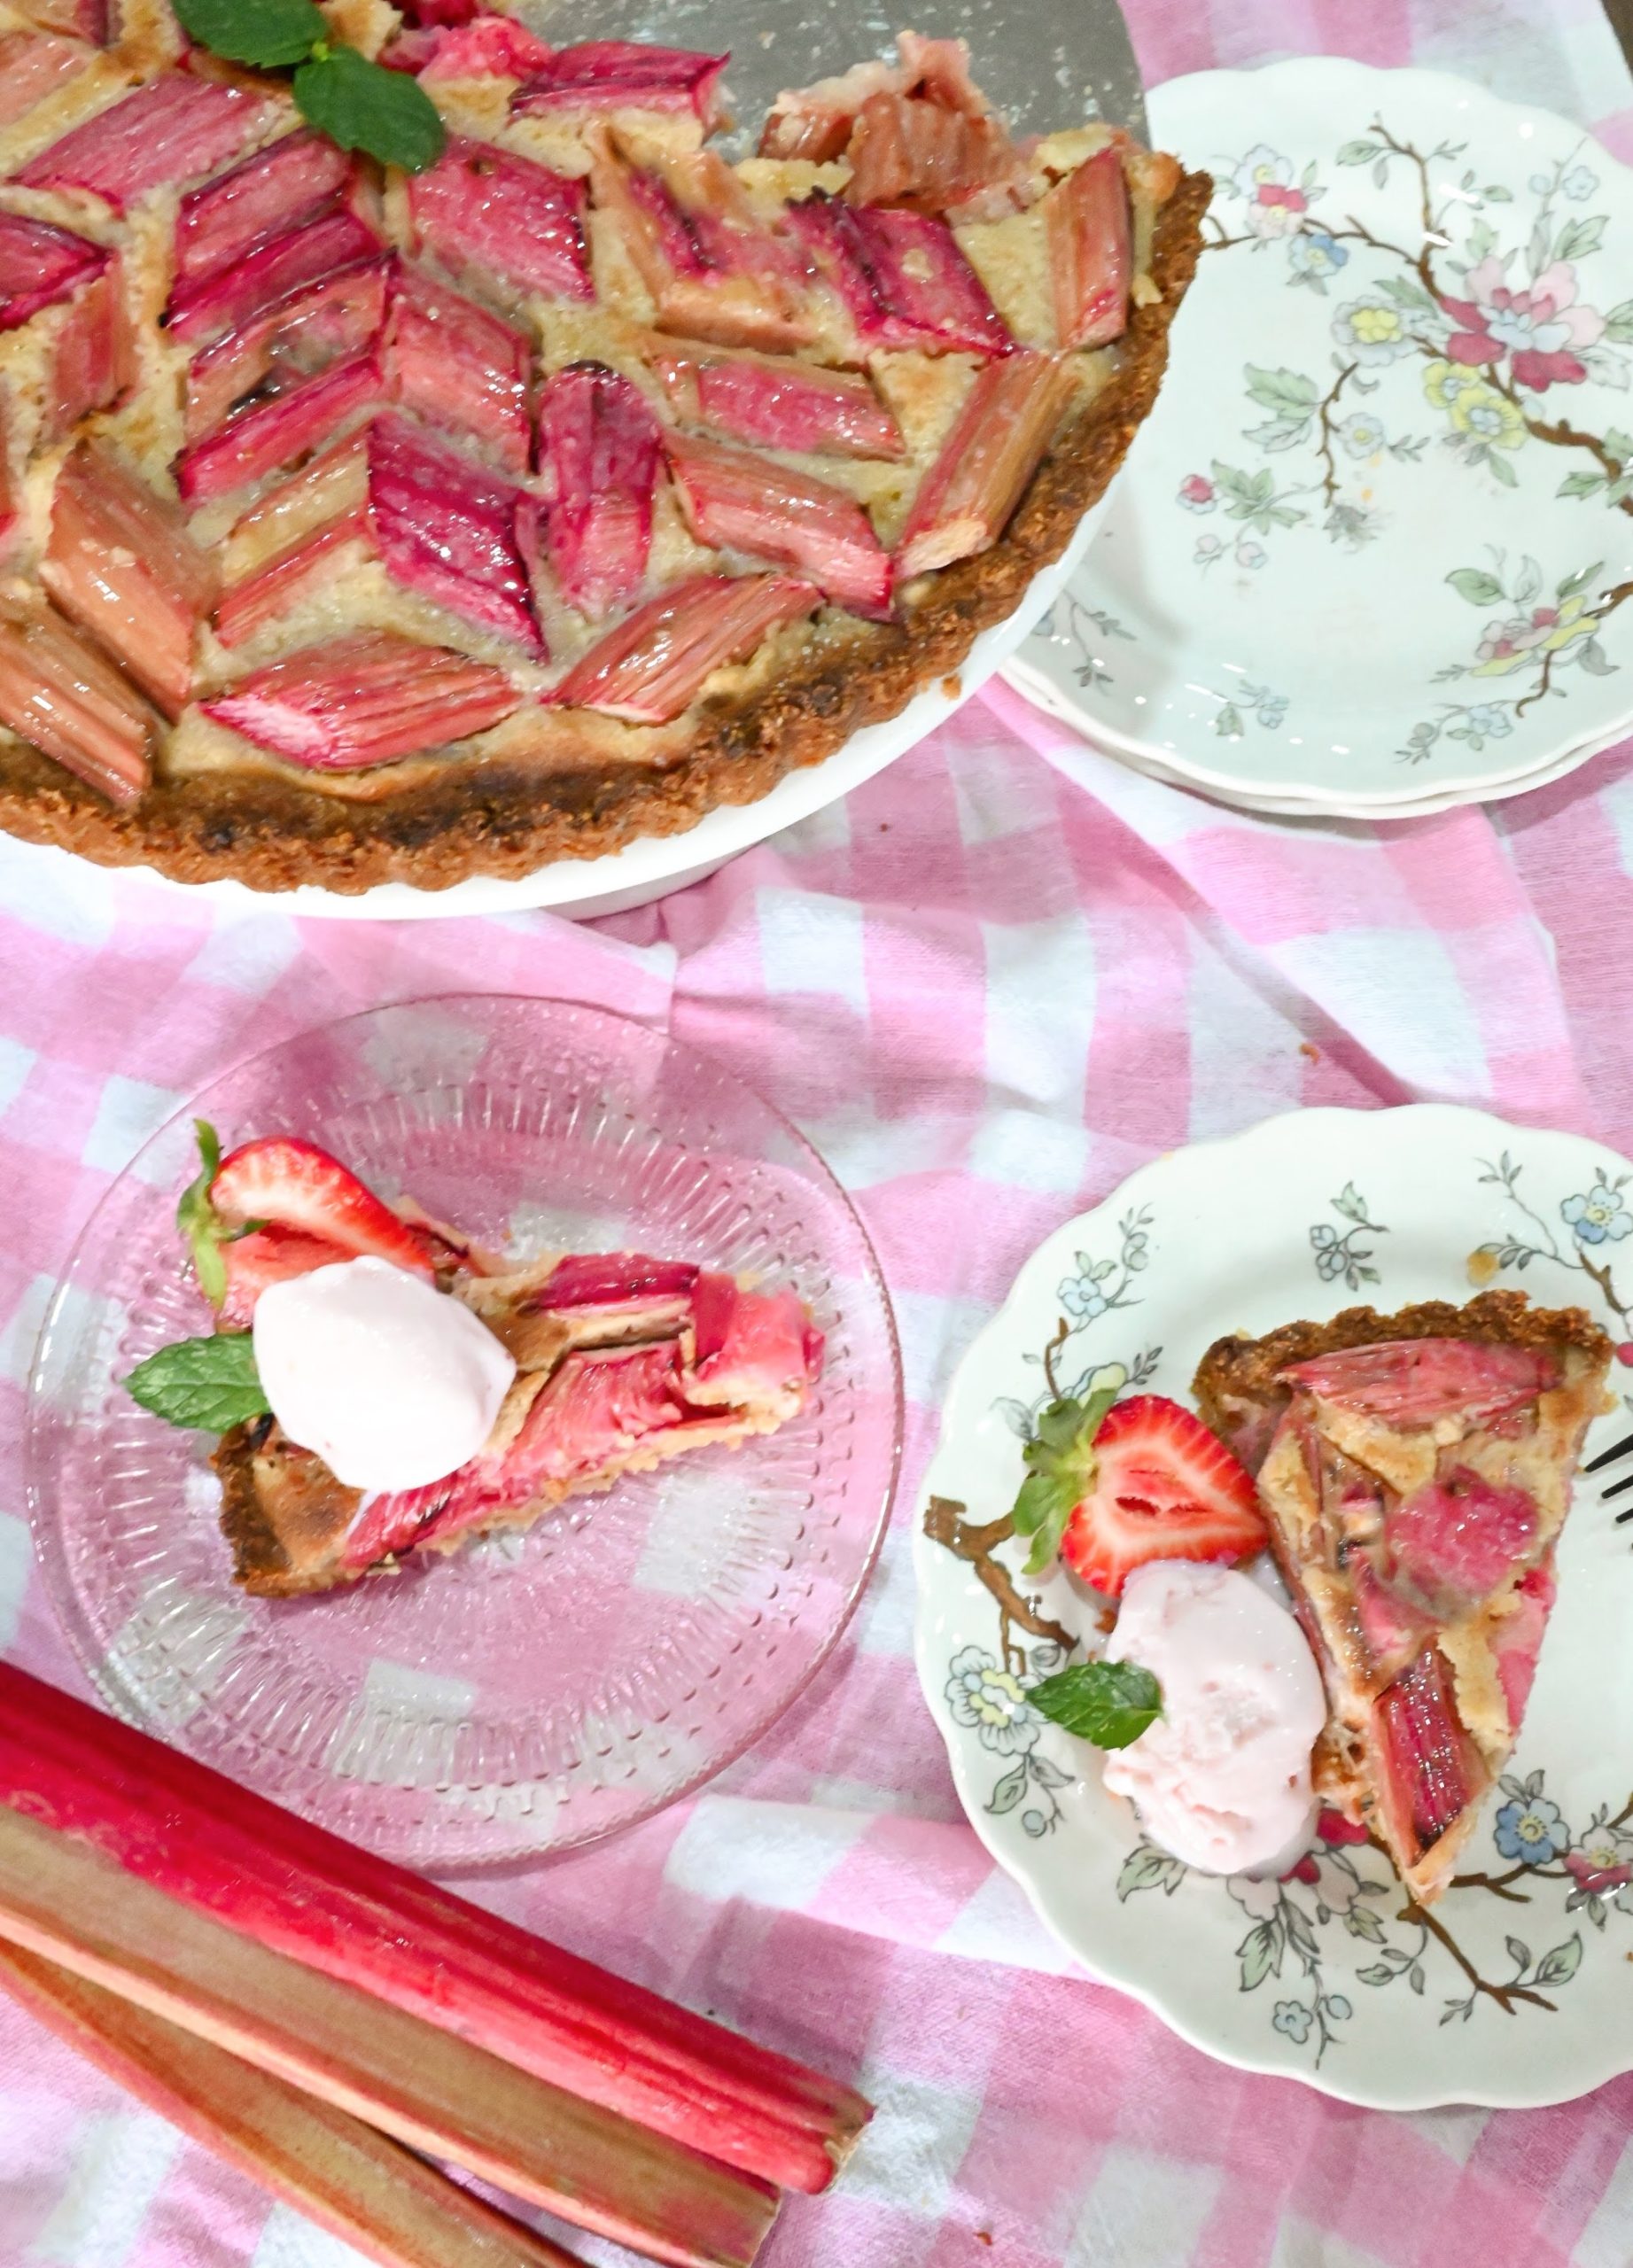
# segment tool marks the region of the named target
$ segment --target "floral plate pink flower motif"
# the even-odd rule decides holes
[[[1582,384],[1589,374],[1575,348],[1594,346],[1604,336],[1606,318],[1595,309],[1579,302],[1576,270],[1569,261],[1556,260],[1539,273],[1528,286],[1516,291],[1508,281],[1509,257],[1491,253],[1469,268],[1466,276],[1466,297],[1442,296],[1442,305],[1458,326],[1447,338],[1443,351],[1449,360],[1465,365],[1497,365],[1511,354],[1513,382],[1531,392],[1543,392],[1554,383]]]

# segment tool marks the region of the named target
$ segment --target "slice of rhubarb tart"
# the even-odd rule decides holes
[[[1352,1308],[1325,1324],[1295,1323],[1260,1339],[1222,1339],[1202,1358],[1194,1386],[1202,1416],[1256,1473],[1275,1557],[1324,1674],[1330,1713],[1316,1759],[1320,1794],[1388,1847],[1413,1897],[1428,1904],[1448,1886],[1487,1792],[1504,1770],[1518,1736],[1555,1593],[1555,1554],[1586,1429],[1604,1408],[1611,1343],[1582,1309],[1536,1309],[1518,1293],[1489,1292],[1460,1308],[1435,1301],[1386,1316]]]
[[[334,0],[341,35],[423,89],[441,118],[441,151],[414,173],[342,149],[298,114],[287,77],[229,66],[183,39],[165,0],[66,0],[45,12],[0,6],[0,827],[112,863],[143,861],[178,878],[358,890],[393,878],[434,888],[686,828],[715,804],[749,802],[959,669],[979,631],[1009,615],[1108,483],[1155,396],[1209,185],[1098,123],[1017,141],[976,87],[962,43],[901,35],[898,57],[778,98],[754,157],[730,164],[714,144],[728,116],[729,58],[607,39],[557,48],[499,9]]]

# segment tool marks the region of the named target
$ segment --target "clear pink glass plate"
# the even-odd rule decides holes
[[[247,1784],[381,1852],[424,1868],[488,1863],[566,1849],[634,1822],[709,1778],[761,1736],[807,1683],[837,1639],[867,1579],[888,1517],[902,1436],[899,1365],[890,1309],[867,1235],[840,1187],[792,1126],[724,1069],[662,1035],[613,1015],[548,1000],[470,994],[381,1009],[347,1018],[266,1052],[209,1085],[134,1159],[87,1225],[49,1311],[31,1383],[27,1446],[31,1519],[49,1592],[76,1653],[111,1707]],[[251,1599],[233,1586],[206,1436],[179,1433],[137,1409],[119,1381],[156,1347],[210,1327],[173,1225],[175,1198],[193,1172],[192,1115],[215,1123],[224,1145],[276,1130],[322,1141],[385,1195],[408,1194],[483,1242],[513,1250],[633,1248],[701,1262],[797,1290],[828,1338],[820,1387],[797,1422],[736,1450],[707,1450],[556,1509],[519,1538],[495,1539],[309,1600]]]

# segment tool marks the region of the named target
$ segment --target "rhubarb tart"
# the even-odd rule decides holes
[[[176,879],[357,891],[393,880],[435,889],[686,829],[715,805],[748,803],[958,671],[978,632],[1007,617],[1109,482],[1158,390],[1172,317],[1193,272],[1209,183],[1095,122],[1018,142],[978,91],[962,43],[900,35],[899,56],[779,98],[750,158],[728,164],[714,140],[728,116],[729,57],[603,40],[556,50],[505,12],[332,0],[306,51],[200,0],[0,4],[0,827],[108,863],[145,863]]]
[[[1323,1674],[1329,1708],[1317,1751],[1317,1785],[1324,1799],[1385,1843],[1413,1896],[1427,1905],[1448,1885],[1487,1792],[1503,1774],[1517,1737],[1555,1594],[1554,1559],[1583,1437],[1604,1407],[1611,1342],[1581,1309],[1534,1309],[1520,1293],[1491,1291],[1460,1308],[1435,1301],[1382,1317],[1366,1307],[1345,1310],[1324,1324],[1297,1323],[1257,1339],[1221,1339],[1204,1355],[1194,1386],[1203,1417],[1256,1473],[1272,1549]]]

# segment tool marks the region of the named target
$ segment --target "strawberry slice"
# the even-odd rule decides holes
[[[376,1256],[428,1278],[433,1272],[424,1235],[398,1216],[343,1164],[316,1145],[292,1136],[257,1138],[238,1146],[222,1161],[209,1186],[209,1203],[219,1218],[231,1227],[254,1222],[260,1226],[293,1231],[338,1249],[341,1257]]]
[[[223,1243],[220,1248],[227,1279],[227,1293],[220,1312],[222,1324],[230,1328],[250,1328],[260,1293],[272,1285],[349,1261],[356,1255],[344,1246],[292,1230],[270,1225]]]
[[[1075,1573],[1108,1597],[1119,1596],[1131,1573],[1148,1561],[1174,1558],[1211,1563],[1236,1561],[1264,1549],[1268,1539],[1252,1476],[1195,1414],[1162,1395],[1135,1395],[1109,1408],[1093,1437],[1092,1484],[1071,1514],[1061,1546],[1061,1556]]]

